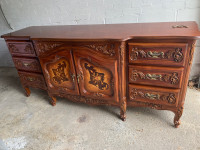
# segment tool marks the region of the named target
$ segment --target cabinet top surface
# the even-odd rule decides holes
[[[118,24],[114,24],[80,25],[70,25],[48,26],[33,26],[29,27],[13,32],[3,35],[1,36],[4,38],[20,38],[41,39],[55,39],[78,40],[87,40],[102,39],[125,40],[130,39],[136,37],[166,37],[170,36],[177,37],[191,37],[200,38],[200,31],[198,30],[198,26],[196,22],[190,21],[188,22],[172,22],[150,23],[140,23]],[[173,26],[177,26],[178,25],[182,25],[182,27],[178,27],[174,28]]]

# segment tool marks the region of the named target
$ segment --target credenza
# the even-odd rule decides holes
[[[63,97],[76,102],[81,102],[93,105],[112,105],[120,108],[120,119],[126,120],[126,112],[127,106],[138,107],[148,107],[161,110],[169,110],[175,113],[174,122],[175,127],[180,126],[180,120],[183,110],[188,81],[196,40],[200,39],[200,33],[198,29],[198,25],[194,22],[164,22],[162,23],[140,23],[96,25],[71,25],[49,26],[34,26],[3,35],[2,36],[6,42],[16,68],[18,70],[19,78],[27,96],[30,96],[30,87],[42,89],[47,91],[52,105],[56,105],[57,97]]]

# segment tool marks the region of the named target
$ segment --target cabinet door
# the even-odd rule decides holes
[[[45,57],[41,57],[40,60],[46,81],[48,86],[48,90],[53,94],[79,94],[77,86],[74,64],[71,50],[68,48],[63,49],[63,48],[58,52],[57,52]]]
[[[118,102],[118,85],[117,64],[117,60],[110,57],[89,49],[85,48],[74,48],[73,51],[77,75],[77,78],[79,85],[80,92],[82,96],[93,97],[91,98],[108,100],[111,102],[109,103],[114,103]]]

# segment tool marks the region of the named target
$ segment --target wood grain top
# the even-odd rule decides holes
[[[195,22],[192,21],[188,22],[172,22],[150,23],[140,23],[118,24],[114,24],[80,25],[70,25],[48,26],[33,26],[26,28],[7,34],[0,36],[3,38],[9,39],[10,38],[19,38],[42,39],[54,39],[75,40],[89,40],[102,39],[107,40],[105,39],[114,40],[125,40],[136,37],[167,37],[171,36],[176,37],[176,36],[181,37],[196,38],[200,38],[200,31],[198,30],[198,26]],[[172,27],[177,25],[183,25],[188,27],[186,28],[174,28]]]

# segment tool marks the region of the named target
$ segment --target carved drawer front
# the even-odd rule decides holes
[[[185,43],[129,43],[129,63],[136,64],[145,64],[149,65],[149,64],[153,65],[172,66],[184,66],[186,57],[186,52],[187,44]]]
[[[179,89],[173,89],[161,88],[145,86],[133,85],[129,84],[129,102],[144,102],[163,105],[177,106],[179,98]]]
[[[129,83],[134,83],[139,84],[156,86],[167,87],[177,88],[181,88],[182,77],[183,73],[183,68],[173,68],[159,67],[141,66],[136,66],[130,65],[129,68]]]
[[[41,69],[39,61],[35,58],[25,58],[13,57],[13,60],[17,69],[20,70],[29,71],[38,72],[42,72]]]
[[[23,86],[34,87],[34,88],[38,88],[46,90],[47,89],[43,75],[38,73],[30,73],[19,71],[18,72],[18,73],[20,77],[21,83],[22,81]]]
[[[14,56],[27,56],[34,57],[36,56],[33,46],[31,42],[7,42],[7,44],[11,54]]]

